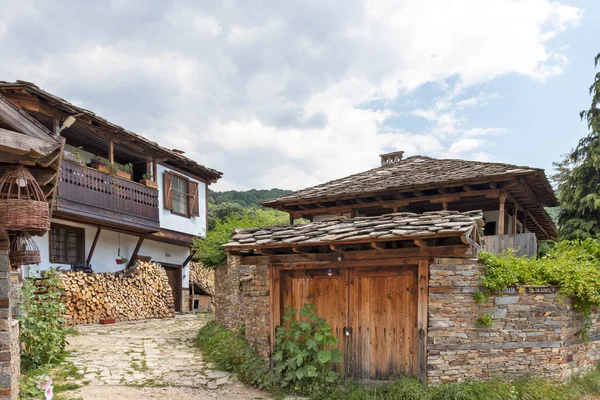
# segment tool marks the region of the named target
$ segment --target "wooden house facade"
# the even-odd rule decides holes
[[[184,151],[166,148],[142,136],[121,127],[91,112],[43,90],[30,82],[19,81],[15,82],[0,82],[0,95],[38,125],[51,132],[52,140],[60,140],[64,145],[64,155],[57,163],[58,182],[52,194],[53,212],[50,231],[35,239],[41,253],[41,264],[25,269],[33,277],[51,266],[89,270],[97,272],[117,272],[139,260],[160,262],[165,268],[173,289],[176,311],[187,310],[189,302],[189,272],[186,264],[191,260],[190,248],[193,238],[206,233],[207,223],[207,186],[217,181],[223,174],[186,157]]]

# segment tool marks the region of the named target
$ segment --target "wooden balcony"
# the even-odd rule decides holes
[[[95,169],[83,166],[63,159],[59,178],[56,216],[84,222],[142,232],[155,232],[160,230],[158,190],[151,188],[129,180],[103,173]]]
[[[515,249],[518,256],[525,255],[530,257],[537,255],[537,241],[535,233],[523,233],[520,234],[488,235],[483,237],[484,243],[483,250],[491,253],[498,254],[508,249]]]

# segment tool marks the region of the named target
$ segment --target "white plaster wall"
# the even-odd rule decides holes
[[[138,241],[138,237],[103,229],[100,234],[91,262],[92,267],[95,272],[117,272],[124,269],[126,265],[117,265],[116,260],[120,246],[122,256],[129,258],[132,254]],[[179,246],[146,239],[139,251],[139,256],[150,256],[153,261],[170,264],[181,265],[189,255],[189,247]],[[60,266],[67,270],[71,267],[63,264],[50,264],[49,233],[41,237],[33,237],[40,250],[41,264],[24,269],[24,276],[34,275],[38,276],[41,271],[46,270],[52,266],[56,267]],[[51,222],[82,228],[85,228],[85,258],[88,255],[96,233],[97,228],[93,226],[55,219]],[[182,287],[186,289],[189,285],[189,269],[187,265],[182,272]]]
[[[164,183],[164,171],[171,171],[177,174],[177,171],[173,171],[159,164],[157,168],[158,175],[157,179],[159,190],[159,206],[160,224],[161,228],[167,229],[192,235],[205,236],[207,224],[206,217],[206,186],[204,183],[188,177],[191,181],[198,183],[199,217],[188,218],[174,214],[164,208],[164,198],[163,193]]]

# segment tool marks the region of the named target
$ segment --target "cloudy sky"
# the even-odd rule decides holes
[[[184,149],[187,155],[226,174],[214,189],[284,188],[297,189],[377,166],[381,152],[404,150],[406,154],[497,161],[541,167],[548,169],[588,131],[577,115],[590,101],[587,91],[594,75],[593,56],[600,51],[600,4],[594,0],[451,0],[237,1],[47,0],[0,0],[0,81],[26,80],[168,147]]]

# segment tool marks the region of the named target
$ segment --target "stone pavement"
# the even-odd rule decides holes
[[[211,317],[205,314],[188,314],[171,318],[117,323],[113,325],[86,325],[76,327],[78,334],[70,336],[68,350],[72,350],[72,355],[68,358],[84,376],[79,383],[84,383],[84,387],[67,395],[86,399],[177,399],[268,399],[268,395],[238,382],[231,374],[213,369],[211,364],[203,361],[201,353],[193,344],[199,328]]]

